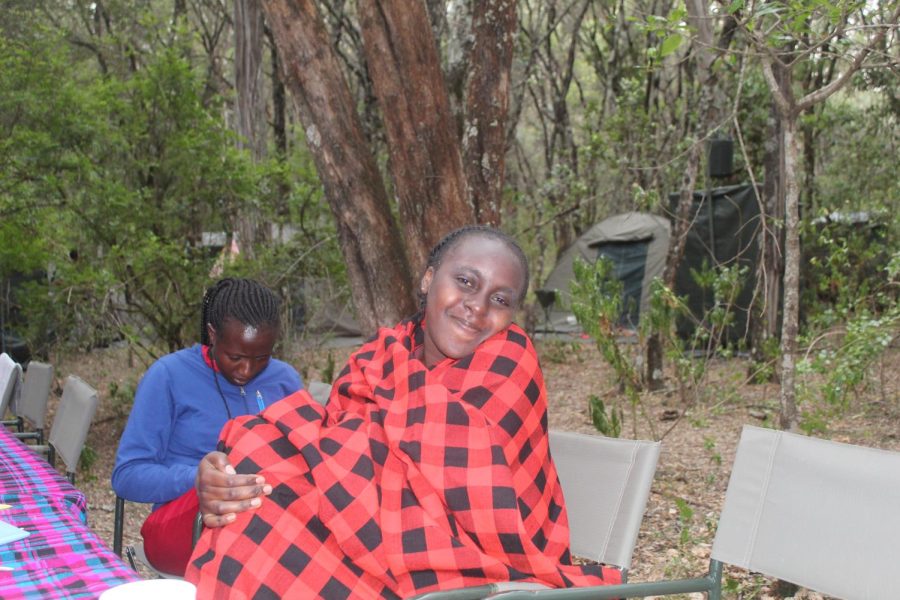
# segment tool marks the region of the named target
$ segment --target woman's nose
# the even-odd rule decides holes
[[[252,372],[252,367],[251,362],[246,360],[242,360],[237,364],[236,370],[241,377],[247,379]]]
[[[486,303],[487,299],[480,294],[473,294],[468,297],[465,303],[466,307],[473,312],[480,313],[484,311],[486,307]]]

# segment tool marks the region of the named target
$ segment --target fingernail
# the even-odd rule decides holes
[[[232,513],[225,515],[224,519],[225,519],[226,522],[232,522],[236,519],[236,515]]]
[[[262,501],[258,498],[253,498],[250,502],[251,507],[256,508],[260,506]]]
[[[236,472],[234,468],[230,465],[227,465],[225,468],[225,472],[230,475],[232,475],[236,474]]]
[[[267,484],[263,486],[263,494],[268,495],[272,493],[272,486]]]

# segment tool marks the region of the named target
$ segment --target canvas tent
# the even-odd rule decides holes
[[[582,331],[570,309],[570,284],[574,276],[572,265],[576,256],[591,261],[605,255],[614,262],[616,276],[623,283],[626,309],[619,322],[620,326],[635,327],[642,313],[647,310],[649,286],[654,277],[661,277],[665,264],[671,228],[668,219],[644,213],[630,212],[611,217],[591,227],[570,247],[562,253],[541,290],[556,290],[554,300],[547,310],[547,319],[537,327],[553,332],[575,333]],[[698,321],[715,302],[711,291],[703,289],[696,281],[691,271],[700,272],[705,267],[739,265],[748,266],[748,275],[737,298],[734,319],[727,334],[729,342],[746,336],[750,302],[753,297],[755,269],[758,255],[759,207],[752,185],[743,184],[694,192],[690,217],[691,223],[682,260],[676,273],[675,292],[686,299],[687,304]],[[696,327],[695,320],[682,319],[678,324],[678,333],[682,338],[690,336]],[[678,194],[673,194],[670,200],[674,204]],[[547,296],[538,291],[539,301]]]
[[[545,323],[539,323],[538,327],[553,332],[579,332],[580,327],[570,309],[570,283],[574,277],[574,262],[577,257],[590,262],[595,261],[601,256],[610,257],[615,267],[615,275],[623,284],[625,311],[619,320],[623,327],[636,327],[641,312],[646,310],[648,305],[649,283],[656,277],[660,277],[664,268],[669,241],[670,225],[665,218],[641,212],[629,212],[610,217],[592,226],[561,254],[541,290],[556,292],[552,303],[545,310]]]

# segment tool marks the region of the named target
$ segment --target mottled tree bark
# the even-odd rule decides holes
[[[290,91],[306,133],[306,137],[335,220],[360,324],[365,333],[372,333],[379,325],[391,325],[415,309],[410,272],[396,226],[392,219],[386,192],[374,158],[368,148],[353,101],[322,20],[312,0],[263,0],[263,7],[283,59],[284,81]]]
[[[264,19],[259,0],[234,0],[235,66],[235,85],[236,91],[235,114],[235,129],[238,136],[238,147],[247,150],[256,162],[262,160],[266,155],[267,135],[265,114],[266,104],[263,81],[262,54],[264,42]],[[239,248],[249,258],[254,258],[256,245],[267,238],[266,224],[261,221],[258,209],[251,206],[242,209],[235,219],[234,229]]]
[[[795,379],[796,367],[797,339],[799,328],[800,217],[799,202],[799,189],[797,171],[800,152],[796,128],[797,124],[796,116],[783,120],[782,143],[785,153],[785,205],[784,295],[781,346],[782,357],[781,376],[780,414],[779,425],[783,430],[795,430],[798,424],[798,414],[796,402],[796,386]]]
[[[465,171],[477,222],[499,226],[501,217],[501,206],[505,167],[506,143],[506,128],[510,91],[510,76],[517,23],[516,2],[512,0],[482,0],[475,3],[472,26],[474,43],[470,51],[466,115],[462,136]]]
[[[410,263],[417,274],[424,268],[429,250],[450,230],[474,221],[475,217],[466,186],[459,141],[456,136],[445,83],[437,49],[425,5],[419,0],[360,0],[359,9],[365,52],[375,93],[382,108],[390,159],[390,166]]]

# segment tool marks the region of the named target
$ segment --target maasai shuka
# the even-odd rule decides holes
[[[482,343],[473,354],[457,360],[446,359],[429,370],[415,355],[423,340],[421,324],[411,319],[380,333],[354,353],[334,384],[329,402],[323,408],[303,390],[275,403],[258,416],[237,418],[222,429],[222,445],[238,473],[261,473],[274,489],[258,509],[239,514],[237,521],[223,528],[205,530],[196,546],[185,578],[198,585],[198,598],[400,598],[426,591],[510,580],[534,581],[557,587],[621,582],[618,569],[571,565],[567,519],[558,478],[549,456],[546,393],[536,352],[526,334],[514,324]]]

